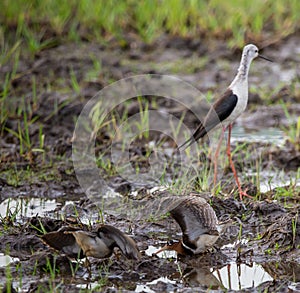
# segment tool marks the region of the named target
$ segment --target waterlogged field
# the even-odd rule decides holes
[[[1,26],[0,91],[0,288],[9,292],[165,292],[247,291],[298,292],[300,285],[299,229],[300,169],[300,140],[299,31],[300,1],[282,1],[149,1],[2,1],[0,5]],[[186,140],[206,114],[212,102],[228,85],[236,74],[242,47],[247,43],[255,43],[273,63],[254,59],[249,76],[249,101],[247,109],[234,125],[231,144],[234,162],[243,186],[252,197],[240,201],[236,185],[226,155],[226,138],[221,146],[217,182],[213,182],[213,156],[221,131],[216,129],[207,139],[180,153],[175,147]],[[163,205],[165,192],[174,195],[174,200],[192,192],[205,197],[214,209],[219,219],[231,218],[234,222],[218,240],[213,250],[196,256],[178,256],[172,250],[152,255],[169,241],[181,239],[181,229],[168,213],[173,203]],[[134,239],[143,257],[138,261],[128,260],[116,249],[111,257],[104,259],[74,260],[54,250],[41,241],[41,236],[64,226],[83,227],[88,230],[101,222],[116,227]]]

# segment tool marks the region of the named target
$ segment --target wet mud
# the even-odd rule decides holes
[[[267,87],[271,93],[266,105],[265,97],[261,97],[258,89],[250,94],[248,110],[238,119],[235,127],[244,129],[244,137],[240,140],[237,133],[233,137],[232,147],[237,149],[233,156],[238,172],[242,172],[244,186],[253,199],[245,198],[243,202],[239,200],[230,168],[225,164],[218,194],[213,197],[210,187],[201,193],[201,179],[195,177],[192,186],[210,202],[220,220],[230,217],[234,221],[209,252],[194,256],[179,256],[171,252],[152,254],[171,240],[180,240],[181,234],[179,226],[167,213],[170,206],[166,206],[158,215],[150,212],[159,210],[155,203],[160,194],[153,190],[162,188],[158,181],[132,182],[111,169],[99,167],[99,172],[108,185],[114,196],[100,204],[95,200],[88,199],[78,183],[71,158],[74,124],[85,103],[111,81],[142,73],[173,74],[198,87],[203,92],[214,89],[224,89],[229,81],[227,76],[233,76],[239,59],[217,42],[196,43],[186,39],[163,37],[154,45],[147,45],[134,40],[122,49],[114,39],[107,45],[92,44],[64,45],[42,51],[32,58],[21,57],[18,69],[19,73],[12,83],[12,95],[7,101],[7,107],[23,107],[19,97],[23,95],[30,120],[39,123],[31,123],[28,129],[32,145],[22,151],[20,141],[9,129],[17,130],[25,126],[23,116],[17,112],[9,117],[2,126],[1,144],[0,191],[0,287],[3,291],[7,286],[22,292],[83,292],[88,290],[98,292],[208,292],[240,291],[247,292],[298,292],[300,288],[300,228],[299,211],[300,197],[299,180],[300,152],[297,131],[287,137],[285,130],[292,127],[296,128],[300,112],[299,77],[299,68],[295,66],[300,58],[298,45],[299,35],[295,35],[282,43],[266,49],[270,58],[276,57],[277,63],[268,68],[265,64],[257,63],[251,72],[249,81],[252,87]],[[127,260],[118,250],[108,259],[74,260],[52,249],[40,239],[44,233],[55,231],[66,225],[93,225],[102,222],[117,227],[135,240],[142,254],[140,261]],[[130,146],[130,163],[145,173],[149,170],[149,141],[163,144],[161,157],[171,162],[166,170],[166,176],[171,181],[175,179],[176,162],[174,158],[175,142],[167,135],[151,131],[148,136],[136,139]],[[186,109],[181,105],[161,97],[148,97],[150,109],[164,109],[179,119],[185,110],[184,123],[193,129],[198,125],[200,116],[207,112],[207,103],[200,106],[196,102]],[[95,153],[111,160],[107,149],[111,142],[111,133],[105,128],[97,133]],[[116,117],[133,116],[140,111],[141,104],[138,99],[133,99],[127,106],[121,105],[115,109]],[[246,140],[258,131],[267,132],[271,127],[282,130],[279,140],[275,142],[260,135],[257,140]],[[207,162],[211,163],[210,154],[203,150],[193,157],[197,168],[202,169]],[[101,71],[89,79],[86,73],[92,71],[95,58],[101,62]],[[71,73],[75,75],[80,90],[74,91],[69,77]],[[1,80],[12,68],[13,64],[8,64],[0,69]],[[40,145],[40,127],[44,136],[43,152],[33,151]],[[195,59],[207,56],[206,64],[191,66]],[[101,183],[91,182],[91,188],[99,191]],[[258,190],[259,182],[268,186],[266,191]],[[34,81],[36,85],[36,99],[31,94]],[[124,207],[134,210],[135,214],[124,211]],[[262,78],[263,70],[268,71],[268,77]],[[289,116],[287,116],[281,102],[285,103]],[[189,191],[184,188],[176,194],[183,194]],[[121,144],[117,147],[122,158]],[[258,163],[260,172],[254,174]],[[68,90],[61,91],[62,84]],[[230,67],[223,62],[232,62]]]

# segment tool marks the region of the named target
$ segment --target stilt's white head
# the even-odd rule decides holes
[[[271,60],[263,56],[258,53],[258,49],[255,45],[251,44],[249,44],[245,46],[243,50],[242,57],[238,71],[238,74],[230,86],[231,87],[240,79],[244,80],[247,79],[248,74],[250,66],[251,63],[254,58],[258,57],[269,61],[272,62]]]
[[[254,58],[258,57],[266,60],[272,62],[271,60],[259,54],[258,51],[259,51],[257,47],[256,46],[252,44],[249,44],[245,46],[243,50],[243,56],[247,57],[247,59],[251,62]]]
[[[251,44],[249,44],[245,46],[243,50],[243,56],[247,56],[248,58],[252,60],[260,55],[258,53],[258,49],[255,45]]]

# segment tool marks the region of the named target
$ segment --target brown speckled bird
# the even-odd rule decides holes
[[[112,255],[114,248],[117,247],[121,250],[122,254],[131,259],[140,260],[141,255],[134,240],[113,226],[101,224],[97,226],[96,231],[90,231],[80,230],[70,227],[62,227],[60,230],[48,233],[42,236],[42,240],[51,247],[65,254],[70,257],[77,258],[83,258],[84,256],[98,258],[106,258]]]
[[[194,196],[187,196],[179,205],[170,211],[171,215],[179,225],[183,234],[182,240],[168,244],[163,247],[154,254],[157,254],[165,250],[174,250],[181,255],[190,255],[202,253],[204,252],[213,246],[219,237],[224,228],[232,223],[231,219],[225,222],[218,222],[218,220],[214,210],[203,198]]]

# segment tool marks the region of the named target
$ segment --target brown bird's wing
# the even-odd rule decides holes
[[[204,123],[199,126],[191,137],[191,138],[178,147],[179,149],[183,147],[187,148],[188,147],[198,140],[203,137],[211,130],[215,127],[221,122],[228,118],[234,109],[237,103],[238,98],[232,91],[231,89],[227,89],[223,95],[213,104],[205,118]]]
[[[113,239],[105,237],[96,231],[86,231],[78,230],[80,231],[76,231],[66,232],[67,233],[71,233],[75,238],[77,243],[81,248],[86,256],[91,256],[95,258],[104,258],[108,257],[112,254],[115,243]]]
[[[50,232],[42,236],[41,239],[48,245],[58,251],[64,253],[70,257],[76,258],[80,258],[84,257],[84,256],[80,247],[77,243],[75,237],[71,234],[67,234],[64,232],[71,230],[75,230],[64,227],[63,227],[57,231]]]
[[[183,242],[190,247],[195,248],[194,244],[201,235],[206,234],[213,234],[218,235],[217,228],[217,218],[215,213],[212,207],[202,198],[192,196],[194,197],[188,197],[175,208],[169,212],[179,225],[183,233]]]
[[[118,229],[112,226],[108,225],[102,225],[98,228],[98,232],[101,238],[106,238],[114,241],[112,242],[111,242],[113,246],[117,246],[126,257],[132,259],[138,260],[142,257],[135,242],[133,239],[126,235]]]

